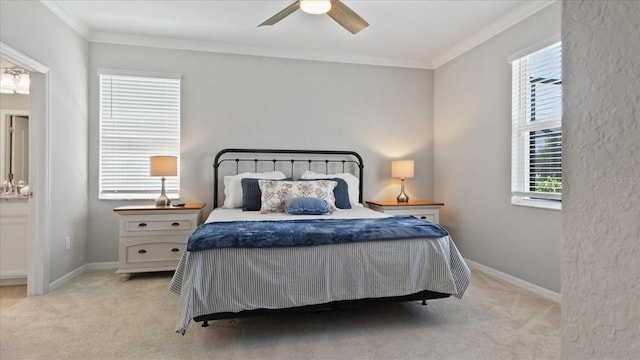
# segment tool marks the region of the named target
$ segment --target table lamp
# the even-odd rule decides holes
[[[165,207],[170,205],[170,199],[166,196],[165,189],[165,176],[177,176],[177,156],[150,156],[150,176],[161,176],[162,186],[161,194],[156,200],[156,206]]]
[[[397,202],[408,202],[410,198],[406,195],[404,186],[405,184],[405,178],[414,178],[414,160],[393,160],[392,163],[392,178],[401,178],[401,191],[397,198]]]

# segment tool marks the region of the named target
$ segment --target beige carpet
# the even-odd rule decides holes
[[[199,323],[192,323],[184,336],[174,333],[174,327],[178,298],[168,291],[171,273],[161,273],[138,276],[122,283],[112,271],[98,270],[86,272],[52,293],[43,296],[26,298],[1,309],[0,326],[0,359],[341,359],[492,359],[558,359],[560,351],[560,305],[533,296],[515,287],[500,282],[480,273],[474,273],[471,285],[462,301],[454,298],[429,301],[428,307],[416,302],[328,312],[269,316],[211,322],[209,328],[202,328]]]

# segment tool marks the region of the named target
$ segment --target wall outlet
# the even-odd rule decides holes
[[[66,250],[69,250],[71,247],[71,237],[69,236],[68,235],[65,239],[65,246]]]

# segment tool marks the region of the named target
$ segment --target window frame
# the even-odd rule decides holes
[[[178,169],[177,176],[166,177],[165,187],[167,196],[171,199],[180,199],[180,144],[181,110],[181,74],[148,72],[107,69],[99,68],[98,73],[98,102],[99,106],[98,123],[99,137],[98,160],[98,200],[152,200],[157,198],[161,191],[161,177],[150,177],[149,172],[149,158],[154,155],[167,155],[176,156],[178,161]],[[124,107],[120,108],[113,103],[117,96],[116,91],[123,91],[124,86],[119,89],[113,89],[114,84],[106,85],[110,90],[103,87],[103,81],[109,78],[128,81],[130,85],[136,82],[131,78],[140,78],[139,86],[144,86],[144,81],[150,81],[167,82],[165,90],[169,96],[169,101],[161,102],[167,105],[161,109],[165,111],[156,124],[143,118],[156,109],[155,105],[145,104],[131,111],[143,110],[142,114],[126,118],[127,115],[131,116]],[[123,138],[139,140],[140,144],[139,148],[130,155],[121,155],[128,151],[126,143],[121,146],[108,144],[108,138],[118,138],[117,130],[113,130],[113,124],[119,122],[115,127],[134,122],[141,127],[131,133],[131,129],[122,134]],[[113,179],[118,177],[117,172],[126,172],[127,168],[135,170],[131,178],[124,178],[126,186],[118,188],[120,184],[113,185]],[[152,137],[146,136],[147,139],[153,138],[153,146],[145,140],[145,135],[144,125],[153,127],[153,132],[162,132],[161,136]],[[108,164],[121,164],[123,156],[130,167],[123,165],[122,169],[110,172],[105,170]],[[123,117],[118,118],[112,114],[122,110]],[[149,107],[153,110],[146,113],[144,107]],[[146,96],[141,95],[134,100],[144,99]],[[105,94],[109,94],[109,100],[104,99]],[[106,113],[110,114],[109,119],[105,118]],[[158,124],[165,124],[165,129]],[[113,158],[106,160],[104,156]],[[106,129],[110,124],[112,129]],[[165,94],[163,100],[168,99]],[[135,137],[137,131],[139,138]]]
[[[532,106],[535,100],[535,91],[526,91],[527,86],[536,86],[534,82],[529,81],[525,83],[517,82],[515,74],[520,72],[520,60],[527,58],[534,54],[559,45],[562,52],[562,45],[558,34],[530,47],[510,56],[508,61],[512,67],[512,144],[511,201],[512,205],[561,210],[562,204],[562,193],[544,192],[536,192],[531,189],[533,185],[531,181],[531,159],[535,153],[531,151],[532,132],[543,130],[552,130],[551,134],[560,138],[560,151],[562,151],[562,111],[559,116],[547,119],[531,119],[535,117],[535,110]],[[561,129],[557,135],[553,133],[557,128]],[[559,83],[554,85],[561,86],[561,77]],[[563,63],[560,61],[560,72]],[[523,95],[528,99],[522,99]],[[560,155],[560,167],[562,164]]]

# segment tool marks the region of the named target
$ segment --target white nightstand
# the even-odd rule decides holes
[[[374,210],[396,216],[409,215],[413,216],[417,218],[431,222],[439,223],[439,211],[440,207],[444,206],[444,203],[421,200],[410,200],[407,202],[398,202],[395,200],[384,200],[382,201],[366,201],[368,207]]]
[[[130,278],[131,273],[161,271],[172,271],[176,269],[179,260],[185,250],[188,237],[202,221],[202,210],[206,204],[193,203],[180,207],[158,207],[154,205],[146,206],[124,206],[113,209],[120,217],[119,246],[119,265],[116,273],[120,274],[120,278],[123,282]]]

